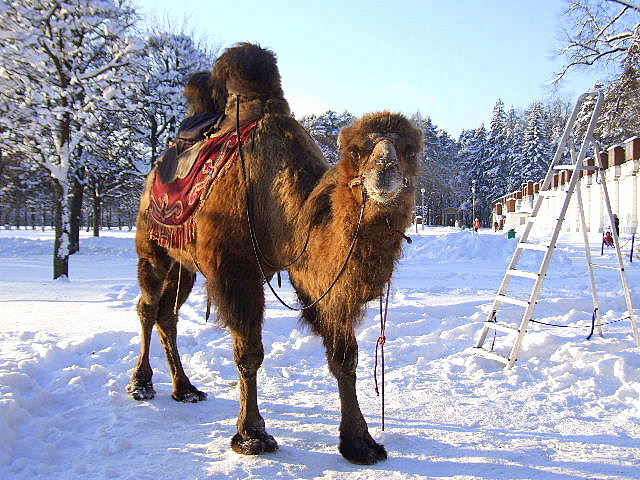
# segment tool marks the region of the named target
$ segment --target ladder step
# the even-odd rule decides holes
[[[509,359],[507,356],[500,354],[496,352],[490,351],[480,347],[474,347],[472,352],[485,358],[497,361],[506,365],[509,363]]]
[[[556,197],[561,196],[564,194],[566,195],[567,191],[565,190],[542,190],[538,193],[543,197]]]
[[[506,273],[509,275],[533,279],[537,279],[539,278],[539,274],[538,273],[521,270],[513,269],[508,269]]]
[[[618,266],[612,266],[597,264],[591,263],[590,265],[593,267],[601,268],[606,269],[616,270],[620,270],[622,269]]]
[[[527,242],[520,242],[517,244],[517,248],[524,249],[529,249],[543,251],[547,251],[549,247],[548,245],[531,243]]]
[[[484,324],[485,327],[489,328],[506,333],[515,334],[519,333],[519,329],[511,325],[505,323],[501,323],[490,321],[485,321]]]
[[[553,169],[558,170],[575,170],[577,165],[573,164],[567,164],[565,165],[557,165],[553,166]],[[591,166],[586,165],[582,166],[582,170],[594,171],[599,170],[599,167],[595,166]]]
[[[528,301],[504,295],[499,294],[496,296],[496,300],[502,303],[507,303],[520,306],[525,307],[525,308],[529,306],[529,302]]]

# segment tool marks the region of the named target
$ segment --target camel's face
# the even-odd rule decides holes
[[[365,115],[351,125],[341,130],[339,141],[343,167],[362,183],[369,198],[379,205],[392,206],[402,198],[407,199],[410,195],[402,194],[412,192],[412,184],[417,172],[417,153],[422,149],[422,132],[414,127],[408,119],[402,115],[384,111]]]
[[[397,197],[409,184],[408,178],[411,174],[411,170],[407,164],[414,152],[406,148],[400,140],[400,135],[389,133],[384,135],[370,134],[370,145],[373,145],[370,153],[361,166],[361,176],[367,195],[375,202],[382,205],[392,203]]]

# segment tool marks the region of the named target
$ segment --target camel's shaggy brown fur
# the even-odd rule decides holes
[[[421,147],[421,134],[403,116],[386,112],[366,115],[340,134],[341,161],[331,169],[314,142],[289,113],[273,53],[251,44],[241,44],[226,51],[214,65],[213,85],[227,96],[226,117],[222,124],[222,130],[235,127],[237,96],[241,98],[240,123],[259,119],[254,137],[244,145],[248,186],[239,164],[220,179],[198,215],[196,242],[183,250],[166,251],[149,240],[147,215],[148,191],[143,194],[136,241],[139,257],[139,276],[142,293],[138,309],[142,325],[141,356],[128,389],[135,399],[153,398],[152,373],[148,358],[149,339],[154,323],[157,327],[172,371],[175,400],[197,401],[207,397],[193,386],[182,369],[176,343],[177,316],[173,312],[180,262],[183,267],[177,303],[184,302],[192,286],[197,266],[207,279],[208,294],[217,307],[219,320],[232,331],[234,355],[240,378],[240,411],[232,447],[237,452],[251,454],[274,451],[278,444],[267,432],[257,406],[256,374],[264,355],[260,332],[264,310],[263,280],[253,251],[245,211],[245,188],[250,188],[257,237],[265,258],[261,262],[268,278],[276,272],[270,265],[285,265],[303,249],[308,233],[310,242],[301,259],[288,268],[289,276],[302,303],[308,304],[323,294],[337,275],[353,238],[365,191],[366,202],[364,215],[353,253],[344,272],[328,295],[312,308],[303,311],[303,317],[323,339],[330,370],[337,379],[341,401],[340,452],[354,463],[371,464],[387,457],[385,449],[371,438],[357,401],[355,386],[357,351],[354,327],[363,315],[366,302],[381,295],[400,254],[402,237],[393,231],[403,231],[409,225],[414,195],[412,184],[416,171],[416,154]]]
[[[188,117],[207,112],[221,112],[224,108],[224,104],[217,104],[212,94],[212,81],[210,72],[202,71],[191,75],[186,84],[184,90],[184,95],[187,101],[188,107]]]

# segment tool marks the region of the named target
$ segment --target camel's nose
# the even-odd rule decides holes
[[[392,142],[388,139],[382,139],[376,143],[371,154],[371,158],[377,167],[382,170],[397,165],[398,160],[395,148]]]

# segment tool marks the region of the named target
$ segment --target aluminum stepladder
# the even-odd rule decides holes
[[[572,196],[575,192],[588,265],[597,334],[602,335],[602,325],[595,277],[594,268],[619,270],[634,338],[637,345],[640,346],[640,336],[617,234],[612,232],[618,265],[612,266],[593,263],[589,246],[587,228],[580,189],[576,187],[583,171],[591,170],[597,173],[604,171],[603,163],[598,145],[593,136],[596,123],[601,110],[604,97],[602,91],[586,92],[580,96],[568,121],[525,227],[504,276],[473,352],[484,357],[503,363],[506,369],[512,368],[518,357],[528,326],[534,312]],[[548,244],[532,243],[528,241],[533,226],[542,208],[545,198],[556,195],[564,195],[564,200]],[[578,113],[585,102],[595,97],[596,101],[580,150],[576,156],[573,138],[573,129]],[[516,336],[508,356],[483,347],[490,330]],[[534,280],[534,284],[527,300],[506,295],[513,276]],[[545,252],[538,272],[525,271],[517,268],[523,252],[528,249]],[[515,305],[524,309],[519,326],[497,320],[497,313],[501,305],[505,303]],[[554,171],[570,171],[571,177],[566,190],[551,190]],[[603,179],[600,183],[607,215],[613,226],[613,215],[606,183]],[[586,155],[590,148],[593,149],[595,162],[592,166],[584,165]],[[571,154],[572,164],[561,164],[564,152],[568,148]]]

